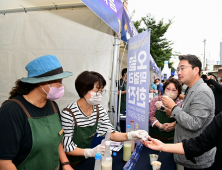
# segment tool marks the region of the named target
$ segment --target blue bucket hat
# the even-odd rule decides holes
[[[27,64],[27,66],[25,67],[28,72],[28,77],[26,78],[21,78],[21,81],[27,83],[33,84],[55,80],[62,79],[73,75],[73,73],[71,72],[64,72],[62,67],[59,61],[56,56],[52,55],[48,55],[40,57],[39,57]]]

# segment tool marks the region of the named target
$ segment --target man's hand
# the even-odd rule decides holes
[[[62,165],[62,170],[75,170],[69,165],[64,165],[63,167]]]
[[[143,144],[144,145],[149,148],[153,150],[162,151],[164,146],[164,145],[165,144],[160,141],[156,139],[149,137],[147,138],[151,141],[141,141]]]
[[[174,101],[170,98],[166,96],[164,96],[163,95],[162,100],[163,105],[169,109],[171,109],[176,105]]]

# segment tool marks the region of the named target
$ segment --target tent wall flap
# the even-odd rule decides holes
[[[16,80],[23,77],[27,77],[27,72],[25,69],[26,64],[37,57],[49,54],[56,55],[61,63],[65,71],[71,71],[75,74],[73,76],[63,80],[65,88],[65,96],[57,102],[61,110],[70,103],[77,100],[79,98],[76,92],[74,82],[76,78],[81,72],[86,70],[99,72],[103,75],[107,82],[107,86],[105,87],[109,92],[111,83],[110,79],[112,72],[113,49],[114,39],[113,35],[114,31],[105,23],[86,7],[81,8],[47,11],[39,11],[24,13],[13,13],[5,15],[0,15],[0,56],[1,60],[0,65],[0,76],[2,81],[0,83],[0,104],[9,97],[9,92],[14,85]],[[106,93],[103,98],[102,105],[108,110],[109,93]]]

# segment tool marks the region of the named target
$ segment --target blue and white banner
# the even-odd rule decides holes
[[[150,67],[153,71],[157,72],[158,75],[159,73],[159,69],[154,60],[152,56],[151,55],[150,53]]]
[[[142,129],[148,131],[149,125],[149,94],[150,64],[150,32],[148,31],[144,31],[144,32],[135,36],[131,38],[130,37],[128,48],[128,57],[127,84],[127,88],[126,111],[126,125],[130,125],[130,120],[134,120],[136,129]]]
[[[124,9],[123,4],[121,0],[80,0],[90,9],[109,26],[120,36],[121,32],[122,21],[122,17],[123,9]]]
[[[135,37],[133,36],[138,35],[138,32],[133,23],[129,17],[124,7],[122,17],[122,29],[121,36],[121,40],[126,42],[128,41],[130,37]]]

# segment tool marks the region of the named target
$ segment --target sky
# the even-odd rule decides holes
[[[163,19],[165,24],[169,19],[173,19],[173,24],[169,28],[165,36],[169,40],[174,41],[173,50],[182,54],[193,54],[199,57],[203,62],[204,50],[204,39],[206,39],[206,43],[205,56],[207,60],[215,61],[215,62],[220,60],[220,42],[222,42],[222,0],[128,0],[128,8],[130,15],[135,10],[132,20],[135,21],[140,19],[144,16],[149,13],[158,21]],[[174,66],[178,65],[176,62]]]

